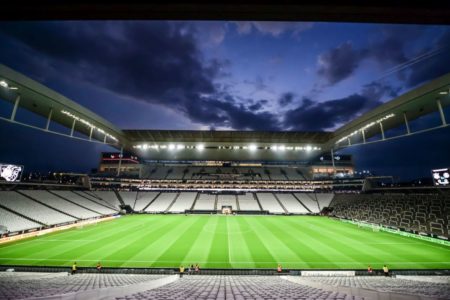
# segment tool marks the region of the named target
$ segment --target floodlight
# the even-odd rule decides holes
[[[248,149],[252,151],[253,151],[257,150],[257,146],[253,144],[252,144],[248,146]]]
[[[177,147],[173,144],[169,144],[168,148],[169,150],[173,150]]]
[[[3,88],[8,88],[8,86],[7,82],[6,82],[2,80],[1,82],[0,80],[0,86],[5,87]]]
[[[235,150],[239,149],[239,146],[233,146],[234,151]]]
[[[275,145],[270,147],[272,148],[271,149],[275,151],[279,150],[277,149],[279,148]]]
[[[309,145],[308,144],[305,148],[306,151],[311,151],[312,149],[313,148]]]
[[[278,150],[283,151],[287,150],[285,149],[287,148],[283,145],[279,145],[281,146],[278,146]]]
[[[204,150],[205,148],[204,144],[198,144],[197,146],[196,144],[196,149],[200,151]]]
[[[184,149],[184,145],[180,144],[178,144],[177,147],[178,150],[183,149]]]

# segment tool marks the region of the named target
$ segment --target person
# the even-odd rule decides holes
[[[181,277],[182,279],[183,274],[185,269],[183,265],[182,264],[179,268],[180,279]]]
[[[199,265],[198,262],[195,266],[195,274],[199,274]]]
[[[96,268],[98,272],[100,272],[102,268],[102,266],[100,262],[98,262]]]
[[[373,274],[373,270],[370,264],[367,269],[368,274],[371,275]]]
[[[277,268],[277,272],[278,274],[282,273],[282,269],[281,264],[278,264]]]
[[[387,266],[385,264],[383,267],[383,272],[386,277],[390,276],[389,275],[389,270]]]
[[[77,269],[77,264],[75,261],[72,266],[71,273],[71,275],[74,275],[76,273]]]

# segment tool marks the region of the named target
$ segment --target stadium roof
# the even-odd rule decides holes
[[[274,160],[296,160],[309,159],[313,153],[328,151],[333,148],[345,147],[350,144],[361,143],[373,136],[380,134],[381,130],[387,131],[405,124],[405,118],[409,122],[429,113],[440,111],[439,106],[444,107],[450,105],[450,73],[427,83],[368,112],[333,132],[266,132],[244,131],[191,131],[169,130],[121,130],[95,113],[41,84],[3,65],[0,65],[0,98],[47,119],[47,127],[41,128],[15,120],[15,111],[13,107],[10,118],[0,117],[3,120],[54,133],[48,126],[50,120],[71,129],[69,134],[57,133],[67,136],[111,144],[118,149],[123,148],[147,159],[189,159],[220,160],[230,159],[243,160],[251,159]],[[261,150],[251,154],[242,154],[246,151],[227,151],[223,149],[247,149],[251,144]],[[166,150],[172,144],[186,150],[175,153]],[[201,152],[195,151],[195,145],[201,143],[205,150]],[[448,126],[444,118],[438,128]],[[269,151],[281,146],[276,153]],[[75,136],[74,132],[79,133],[85,137]],[[317,150],[309,153],[310,146]],[[283,151],[296,149],[301,151]]]
[[[334,134],[330,132],[278,132],[256,131],[204,131],[182,130],[122,130],[131,143],[147,141],[148,142],[165,142],[169,143],[175,141],[183,143],[263,143],[267,144],[276,143],[309,143],[322,144],[328,141]]]

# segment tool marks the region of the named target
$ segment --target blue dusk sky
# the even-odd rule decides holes
[[[53,21],[49,22],[0,22],[0,62],[36,80],[88,108],[123,129],[253,130],[283,131],[333,131],[358,116],[430,80],[450,72],[450,26],[302,22],[202,21]],[[107,147],[78,142],[1,122],[0,137],[3,141],[0,146],[0,161],[20,163],[32,169],[42,170],[67,169],[86,172],[97,166],[100,150],[112,150]],[[449,134],[449,129],[441,129],[425,137],[413,137],[377,145],[348,149],[346,153],[354,154],[357,167],[375,169],[379,173],[393,174],[402,177],[428,175],[430,167],[440,167],[450,163],[446,154],[450,148],[449,143],[442,142]],[[420,145],[421,139],[434,140],[435,144],[426,143],[430,149],[422,145],[410,159],[401,154],[413,145]],[[435,149],[443,149],[437,155],[442,161],[431,162],[419,159]],[[386,151],[395,154],[383,168]],[[372,153],[370,161],[365,153]],[[415,170],[400,171],[409,167]],[[412,167],[408,159],[415,161]]]

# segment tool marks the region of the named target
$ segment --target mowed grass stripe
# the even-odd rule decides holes
[[[187,263],[182,261],[186,255],[189,251],[192,246],[192,244],[196,237],[201,235],[203,228],[207,221],[205,218],[190,218],[190,216],[186,216],[182,223],[184,229],[184,233],[180,234],[177,232],[172,238],[172,242],[168,244],[166,250],[157,257],[153,257],[155,262],[152,263],[152,267],[167,266],[167,263],[161,263],[172,260],[175,261],[179,261],[185,264]],[[194,264],[194,262],[191,262],[187,264]]]
[[[450,247],[384,232],[374,232],[332,219],[321,217],[302,216],[298,217],[277,216],[165,215],[133,215],[94,225],[86,226],[81,229],[73,229],[0,246],[0,264],[69,265],[76,259],[80,266],[94,266],[99,259],[105,266],[140,267],[158,266],[167,267],[178,267],[180,263],[187,264],[198,263],[205,268],[276,268],[278,261],[286,268],[366,268],[369,263],[375,268],[381,268],[385,262],[392,268],[434,268],[445,269],[450,267]]]
[[[201,268],[208,267],[207,262],[209,254],[211,250],[212,244],[215,237],[215,234],[219,218],[215,217],[208,218],[202,218],[205,222],[202,229],[202,232],[191,241],[191,246],[189,250],[186,254],[181,263],[186,266],[192,264],[192,263],[199,264]]]
[[[164,266],[168,266],[173,265],[163,262],[159,263],[157,259],[165,253],[177,240],[183,237],[183,236],[193,223],[199,220],[195,218],[186,219],[182,219],[179,217],[177,221],[164,232],[162,231],[160,234],[152,236],[153,241],[149,241],[148,240],[149,244],[147,248],[147,252],[141,252],[147,254],[150,262],[151,260],[150,266],[157,267]],[[176,259],[172,259],[172,260],[176,261]]]
[[[109,241],[109,234],[118,233],[122,231],[127,231],[138,223],[134,220],[128,222],[119,218],[118,222],[110,223],[110,227],[93,225],[80,229],[73,229],[80,232],[67,231],[61,232],[57,235],[52,234],[33,239],[36,243],[27,244],[25,248],[16,245],[16,247],[11,247],[8,251],[14,250],[14,253],[9,255],[11,258],[31,258],[22,262],[28,264],[44,265],[42,258],[49,258],[53,260],[56,258],[61,258],[63,254],[65,255],[62,260],[57,262],[60,265],[69,264],[71,259],[79,255],[77,248],[81,244],[93,243],[97,244],[98,241],[97,236],[108,236],[107,240]],[[45,239],[60,239],[65,241],[63,242],[40,242]],[[0,253],[4,255],[8,255],[8,252],[4,254],[0,247]],[[73,237],[83,238],[81,243],[78,239]],[[74,256],[69,252],[76,251]],[[86,235],[83,235],[82,231],[86,231]],[[39,260],[33,260],[34,257],[39,258]],[[94,227],[99,230],[90,230]],[[13,263],[14,261],[9,262]]]
[[[318,226],[316,222],[318,220],[312,220],[313,224],[309,228],[319,236],[323,236],[330,240],[336,250],[346,255],[348,259],[348,263],[339,265],[338,266],[342,268],[367,268],[368,264],[373,261],[377,261],[381,255],[381,257],[388,255],[393,256],[391,260],[399,259],[398,257],[390,253],[374,248],[369,248],[362,244],[359,244],[359,240],[366,239],[367,242],[367,236],[353,235],[354,238],[349,237],[349,231],[344,229],[336,224],[331,224],[323,221],[322,226]],[[378,255],[373,255],[377,253],[378,251]]]
[[[272,255],[259,236],[255,231],[255,228],[251,224],[257,217],[239,217],[242,223],[247,227],[251,229],[251,233],[246,234],[246,240],[249,251],[254,260],[255,268],[264,268],[268,266],[268,265],[272,266],[277,261]],[[243,268],[247,268],[244,265]]]
[[[233,268],[254,268],[255,264],[253,256],[252,256],[248,245],[246,242],[246,235],[251,233],[251,229],[243,222],[241,218],[235,217],[230,217],[232,218],[227,218],[228,222],[229,245],[230,257],[230,263]]]
[[[121,222],[122,226],[113,230],[104,228],[101,232],[89,232],[85,239],[81,242],[76,240],[72,242],[67,242],[66,247],[66,251],[61,251],[62,246],[56,247],[52,250],[53,255],[48,256],[49,259],[61,259],[63,265],[70,265],[74,261],[81,256],[88,254],[102,246],[113,243],[120,246],[117,242],[141,227],[141,223],[133,221],[134,222]],[[50,262],[43,260],[45,261],[40,261],[36,264],[43,265],[47,264]],[[118,246],[110,245],[109,250],[110,251]],[[128,236],[126,240],[132,239]]]
[[[295,252],[288,248],[283,241],[279,240],[276,235],[272,232],[271,228],[268,228],[263,224],[268,221],[258,217],[251,218],[249,223],[253,230],[253,231],[270,254],[271,259],[256,262],[262,267],[265,268],[276,268],[277,264],[282,261],[288,262],[292,262],[299,261],[300,259]]]
[[[118,241],[112,241],[107,245],[102,260],[113,260],[118,261],[116,266],[125,266],[146,267],[150,267],[150,262],[146,262],[146,260],[152,260],[152,258],[148,257],[146,249],[150,246],[155,239],[154,237],[157,236],[163,235],[171,228],[178,223],[176,219],[153,218],[152,223],[141,216],[140,225],[127,235],[125,235]],[[136,260],[140,262],[129,262],[129,260]],[[142,256],[139,254],[144,253]]]
[[[231,268],[230,260],[229,255],[228,234],[227,225],[227,218],[223,216],[211,216],[217,218],[218,218],[218,222],[215,233],[216,232],[215,236],[211,245],[210,252],[208,256],[208,261],[206,264],[207,267],[214,268]]]
[[[405,237],[385,232],[374,232],[366,229],[360,228],[352,224],[345,223],[332,219],[312,220],[317,233],[323,232],[327,237],[331,236],[334,241],[340,237],[345,242],[344,245],[350,245],[349,250],[345,250],[355,258],[360,264],[344,263],[341,264],[341,268],[364,268],[364,265],[372,264],[378,262],[382,264],[390,262],[397,262],[394,264],[390,264],[392,268],[404,268],[413,261],[417,262],[415,268],[431,268],[428,263],[423,263],[431,258],[422,256],[414,258],[410,255],[410,251],[415,251],[417,244],[414,239],[406,238],[410,242],[405,244],[398,241]],[[347,238],[349,236],[355,237],[353,239]]]

